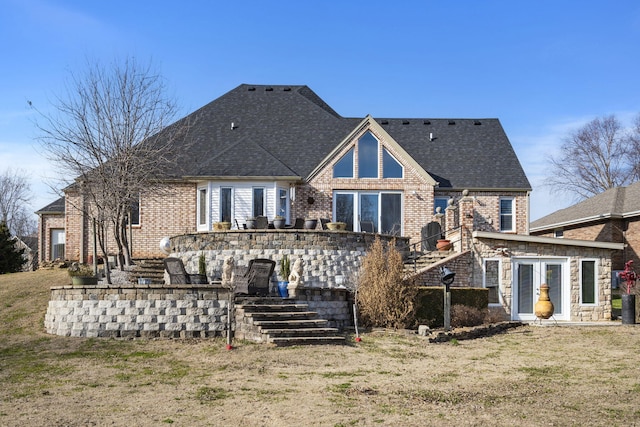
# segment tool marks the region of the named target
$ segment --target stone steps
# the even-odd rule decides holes
[[[151,283],[156,284],[164,284],[164,266],[163,259],[156,258],[154,259],[142,259],[134,260],[135,265],[131,271],[129,271],[129,281],[132,283],[137,283],[138,278],[144,278],[151,279]]]
[[[454,251],[432,251],[430,252],[422,253],[418,253],[412,257],[404,263],[404,268],[405,274],[409,274],[422,269],[442,260],[443,259],[451,255]],[[415,267],[414,264],[414,258],[415,260]]]
[[[338,335],[338,329],[326,327],[329,321],[317,318],[317,312],[309,311],[307,304],[289,303],[285,300],[274,298],[260,298],[251,300],[243,297],[241,301],[236,300],[235,312],[236,325],[235,338],[274,344],[278,346],[305,345],[334,344],[341,344],[345,342],[345,338]]]

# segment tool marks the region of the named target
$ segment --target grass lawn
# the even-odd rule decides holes
[[[0,275],[0,426],[143,426],[331,426],[541,426],[625,426],[637,424],[640,419],[640,327],[632,325],[578,327],[526,326],[487,338],[431,345],[425,338],[397,331],[363,333],[360,344],[351,338],[348,345],[278,348],[246,342],[234,342],[234,351],[225,350],[225,339],[127,340],[61,337],[45,334],[43,324],[51,286],[70,283],[65,271],[56,270]]]

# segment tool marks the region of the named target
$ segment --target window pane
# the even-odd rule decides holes
[[[253,188],[253,210],[252,215],[255,217],[264,215],[264,188]]]
[[[335,194],[335,221],[340,222],[345,222],[347,225],[346,229],[352,231],[354,230],[353,224],[354,216],[354,194]]]
[[[206,219],[207,190],[205,189],[200,189],[199,192],[199,213],[198,224],[201,225],[205,225],[206,223]]]
[[[385,149],[383,151],[383,178],[403,178],[403,169],[399,162]]]
[[[281,189],[280,188],[278,192],[279,194],[279,201],[278,199],[279,206],[277,215],[279,215],[285,218],[287,218],[287,190]]]
[[[352,148],[334,165],[333,172],[333,178],[353,178],[353,167],[354,149]]]
[[[383,193],[381,196],[381,233],[399,235],[401,231],[402,205],[402,201],[401,194]]]
[[[434,214],[437,213],[437,208],[440,207],[440,213],[443,214],[445,213],[445,209],[447,208],[448,204],[448,198],[446,197],[435,197],[434,202]]]
[[[130,223],[133,225],[139,225],[140,223],[140,204],[139,199],[137,199],[130,204]]]
[[[499,260],[487,260],[485,263],[485,275],[484,282],[485,286],[489,291],[489,304],[499,304]]]
[[[550,299],[554,306],[554,314],[562,314],[562,270],[562,266],[558,264],[556,265],[551,264],[547,264],[546,269],[546,282],[549,287],[549,295]]]
[[[232,214],[232,188],[221,188],[220,201],[220,205],[221,221],[226,222],[231,222]]]
[[[581,302],[584,304],[596,304],[596,289],[595,266],[595,261],[582,261],[581,278]]]
[[[378,194],[360,194],[360,221],[372,221],[374,225],[374,232],[379,232],[378,217]]]
[[[534,302],[533,299],[533,264],[520,264],[518,270],[518,312],[525,314],[532,314]]]
[[[513,231],[513,199],[500,199],[500,231]]]
[[[358,142],[358,174],[359,178],[378,178],[378,142],[369,131],[367,133],[360,138]]]

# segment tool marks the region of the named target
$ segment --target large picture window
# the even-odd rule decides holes
[[[366,223],[367,227],[371,226],[373,232],[388,234],[401,234],[402,230],[402,193],[398,192],[384,192],[380,191],[376,192],[369,191],[365,192],[351,191],[338,191],[334,193],[334,217],[336,221],[345,222],[348,230],[358,231],[362,231],[363,223]]]
[[[367,132],[357,140],[357,162],[358,170],[357,177],[354,168],[354,158],[355,148],[352,147],[347,153],[334,164],[333,169],[333,178],[379,178],[380,176],[384,179],[399,178],[403,178],[403,167],[399,161],[385,148],[380,149],[380,143],[371,132]],[[382,170],[380,174],[379,167],[382,164]]]

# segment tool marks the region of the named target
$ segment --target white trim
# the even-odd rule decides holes
[[[196,206],[197,210],[196,221],[197,231],[209,231],[210,227],[211,197],[211,191],[209,183],[202,185],[202,184],[197,186],[197,195]],[[201,206],[202,202],[201,197],[201,193],[203,190],[205,193],[205,207],[204,218],[202,218],[201,213]]]
[[[579,276],[579,304],[582,306],[591,307],[599,305],[599,294],[600,286],[598,278],[599,278],[599,264],[598,259],[594,258],[582,258],[578,260],[579,264],[578,272]],[[582,277],[583,262],[594,262],[594,278],[593,276],[594,284],[594,303],[583,303],[582,298],[583,294],[582,289]]]

